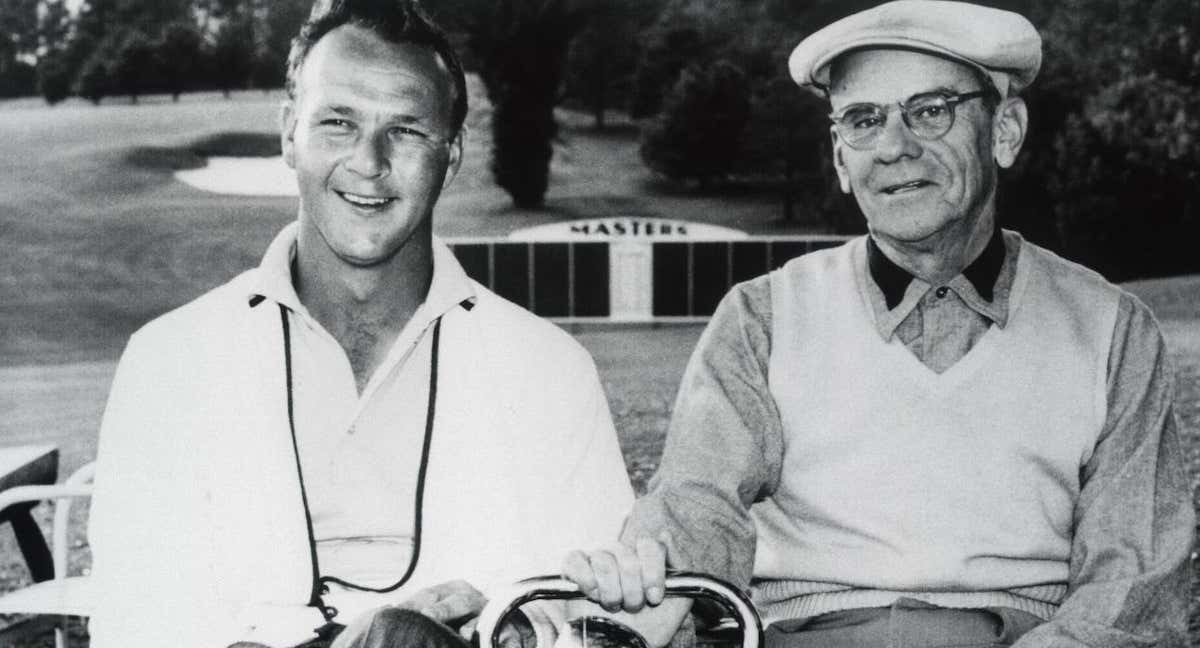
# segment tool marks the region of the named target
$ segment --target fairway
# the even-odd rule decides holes
[[[227,196],[202,191],[172,179],[172,172],[204,163],[194,150],[222,133],[255,133],[270,140],[281,95],[247,91],[226,100],[217,95],[188,95],[178,104],[152,97],[137,105],[69,103],[50,109],[27,103],[0,105],[0,440],[0,445],[51,441],[63,448],[62,474],[94,458],[97,427],[117,357],[128,335],[147,320],[187,301],[254,265],[279,227],[295,218],[294,198]],[[434,229],[441,235],[503,235],[517,227],[599,215],[655,216],[722,224],[757,233],[787,233],[817,230],[819,222],[779,223],[775,196],[680,195],[661,188],[638,159],[636,134],[629,123],[603,135],[589,132],[586,119],[564,112],[564,131],[557,145],[547,210],[532,212],[510,208],[507,197],[492,185],[487,169],[487,109],[477,82],[473,88],[465,169],[438,206]],[[679,378],[701,330],[700,326],[573,326],[568,329],[592,353],[600,370],[631,476],[640,489],[656,467]],[[1130,283],[1129,287],[1158,314],[1180,375],[1178,408],[1195,478],[1200,454],[1200,276]],[[25,580],[8,529],[0,530],[0,590]],[[73,570],[86,567],[86,551]],[[85,540],[77,533],[72,542],[83,547]]]

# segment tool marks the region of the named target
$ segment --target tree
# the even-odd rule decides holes
[[[580,102],[592,112],[597,130],[604,128],[606,111],[615,107],[624,108],[629,102],[640,49],[640,36],[654,20],[661,9],[662,0],[605,0],[590,15],[585,28],[573,40],[569,48],[565,70],[564,91],[567,96]]]
[[[65,50],[72,27],[72,18],[64,0],[43,0],[41,4],[42,9],[38,19],[38,36],[39,48],[42,54],[58,54]]]
[[[227,99],[233,89],[246,87],[254,70],[256,52],[254,22],[248,10],[228,15],[221,24],[216,34],[212,58],[212,77]]]
[[[175,22],[167,26],[159,39],[154,45],[154,51],[157,67],[161,70],[164,82],[174,101],[178,101],[180,94],[190,85],[194,83],[202,68],[201,62],[205,55],[203,38],[196,26],[190,22]]]
[[[645,117],[655,115],[661,110],[666,91],[673,86],[680,73],[688,64],[704,60],[711,48],[698,29],[688,26],[673,26],[651,30],[646,36],[647,44],[641,55],[634,74],[632,95],[629,107],[630,114],[635,117]]]
[[[37,42],[36,0],[5,0],[0,6],[0,97],[26,96],[33,93],[35,88],[35,69],[28,61],[36,54]]]
[[[37,10],[38,0],[4,0],[0,5],[0,66],[3,61],[14,60],[20,56],[35,56],[38,45],[38,25]]]
[[[828,107],[825,101],[801,89],[789,78],[780,76],[753,89],[751,109],[738,166],[739,172],[757,177],[779,179],[783,220],[795,219],[798,201],[812,211],[822,210],[826,196],[833,186],[824,166],[832,153],[828,131]],[[834,214],[827,211],[827,221],[834,230],[843,229]]]
[[[65,64],[57,56],[44,56],[39,59],[37,70],[37,80],[38,90],[48,104],[54,105],[69,97],[71,90],[71,76]]]
[[[749,89],[745,75],[737,65],[725,60],[719,60],[712,64],[704,66],[693,65],[685,69],[665,101],[662,114],[644,134],[641,150],[642,158],[650,168],[674,179],[694,179],[704,186],[732,170],[739,154],[741,139],[750,111]]]
[[[1082,115],[1073,115],[1055,141],[1056,165],[1050,184],[1055,196],[1055,219],[1066,254],[1118,280],[1200,270],[1193,247],[1200,234],[1200,155],[1195,147],[1200,135],[1200,89],[1146,74],[1113,82],[1090,99]]]
[[[278,88],[284,86],[287,57],[290,50],[292,38],[296,35],[308,15],[311,3],[301,0],[272,0],[264,9],[261,28],[262,36],[262,46],[258,53],[256,66],[253,74],[255,86],[265,88]]]
[[[94,57],[85,63],[78,77],[76,84],[76,94],[89,100],[95,105],[99,104],[101,100],[111,92],[112,83],[111,78],[106,62],[100,57]]]
[[[543,203],[548,183],[553,138],[558,134],[553,112],[558,101],[565,59],[570,41],[585,23],[593,4],[586,0],[447,0],[434,6],[438,15],[467,34],[467,44],[480,66],[479,72],[494,108],[492,119],[493,146],[491,168],[496,183],[511,196],[515,205],[524,208],[539,208]]]
[[[155,84],[157,69],[157,61],[154,44],[145,34],[138,30],[129,30],[125,35],[115,53],[110,71],[115,88],[119,93],[128,95],[133,103],[137,103],[139,95],[151,90]]]

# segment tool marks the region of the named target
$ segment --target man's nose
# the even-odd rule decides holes
[[[355,143],[350,156],[346,162],[346,168],[358,175],[368,178],[376,178],[387,174],[390,170],[389,146],[385,138],[364,134]]]
[[[915,158],[920,156],[923,148],[917,137],[904,121],[900,114],[893,112],[885,122],[876,142],[874,152],[877,160],[885,163],[894,162],[904,158]]]

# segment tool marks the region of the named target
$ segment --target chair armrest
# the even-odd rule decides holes
[[[64,500],[56,506],[52,528],[51,564],[55,566],[54,573],[55,578],[62,578],[66,577],[67,553],[67,528],[70,498],[92,496],[93,487],[90,481],[94,473],[94,462],[84,466],[68,477],[65,483],[50,485],[31,485],[14,487],[0,492],[0,511],[14,504],[47,500]],[[29,566],[35,575],[35,580],[39,579],[33,563]],[[31,533],[36,534],[37,530],[30,521]],[[27,555],[26,560],[33,560]]]
[[[57,484],[55,485],[29,486],[13,487],[0,493],[0,510],[17,503],[75,497],[89,497],[92,493],[92,486],[88,484]]]

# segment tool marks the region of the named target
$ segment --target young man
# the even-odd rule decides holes
[[[283,154],[300,183],[298,222],[281,231],[258,267],[137,331],[121,359],[103,424],[90,532],[100,606],[91,622],[92,646],[224,646],[243,641],[272,646],[297,645],[351,624],[341,643],[367,646],[378,631],[417,633],[425,644],[460,645],[456,630],[481,610],[486,586],[553,570],[564,551],[599,533],[615,533],[633,498],[602,390],[588,354],[564,332],[503,300],[467,278],[448,248],[430,235],[433,207],[460,167],[467,97],[462,69],[444,37],[407,1],[340,0],[316,8],[294,43],[281,122]],[[406,612],[370,612],[399,604]]]
[[[1013,165],[1027,131],[1027,109],[1017,93],[1032,82],[1041,62],[1041,41],[1035,28],[1019,15],[959,2],[898,0],[846,18],[807,37],[793,52],[789,66],[797,82],[828,94],[834,158],[842,190],[853,195],[867,220],[869,235],[832,250],[801,257],[768,276],[737,286],[718,308],[684,376],[660,470],[627,521],[621,547],[569,555],[563,570],[596,600],[629,611],[656,605],[636,620],[660,642],[677,624],[686,605],[660,602],[664,555],[674,567],[709,571],[750,589],[767,625],[767,646],[891,648],[925,646],[1117,647],[1186,645],[1187,571],[1194,520],[1182,448],[1172,411],[1172,381],[1158,328],[1146,306],[1095,274],[997,227],[997,170]]]

